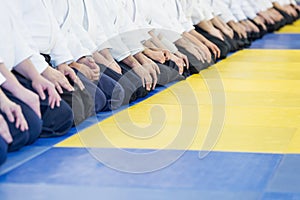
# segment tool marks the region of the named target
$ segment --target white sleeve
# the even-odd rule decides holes
[[[243,11],[247,17],[247,18],[251,19],[254,19],[257,15],[257,13],[256,13],[254,8],[251,6],[247,0],[246,0],[242,2],[241,7]]]
[[[74,58],[68,47],[68,45],[66,39],[65,39],[63,34],[59,27],[58,23],[55,24],[54,28],[56,29],[55,34],[56,32],[56,40],[54,45],[52,49],[51,50],[50,55],[54,66],[58,66],[59,65],[70,61],[74,61]],[[55,21],[56,22],[56,19],[54,19]]]
[[[31,36],[30,32],[25,24],[22,19],[21,15],[13,9],[10,9],[10,11],[11,14],[13,18],[13,21],[17,30],[16,32],[19,32],[22,36],[31,50],[32,50],[32,55],[30,58],[30,59],[33,64],[35,68],[40,74],[49,66],[47,62],[45,60],[43,56],[41,56],[37,47]],[[10,8],[11,8],[12,5],[9,5],[9,9]]]
[[[99,19],[98,19],[102,26],[105,27],[104,31],[107,36],[108,36],[108,40],[111,46],[110,50],[113,57],[115,59],[118,61],[122,61],[123,60],[127,57],[131,55],[131,53],[127,46],[125,45],[120,36],[117,28],[113,23],[112,18],[113,17],[109,15],[108,11],[105,6],[101,5],[107,1],[101,0],[103,1],[98,0],[100,1],[94,1],[95,5],[95,7],[97,10],[99,15]]]
[[[199,7],[199,9],[201,9],[204,15],[206,21],[207,20],[212,20],[214,17],[214,11],[212,7],[206,2],[202,0],[200,4],[198,5]]]
[[[178,16],[178,21],[182,26],[186,32],[190,32],[190,31],[195,29],[192,21],[190,17],[189,20],[186,16],[185,10],[183,8],[179,0],[176,0]]]
[[[6,80],[4,76],[0,73],[0,85],[2,85]],[[1,62],[0,61],[0,63],[1,63]]]
[[[108,49],[112,48],[111,44],[108,41],[108,37],[107,37],[103,26],[99,20],[98,21],[99,17],[100,16],[96,15],[97,19],[94,20],[96,24],[96,29],[95,31],[91,31],[96,35],[93,36],[92,34],[92,39],[94,38],[95,43],[98,49],[98,51],[100,51],[104,49]]]
[[[142,41],[149,39],[150,39],[150,34],[148,38],[143,38],[144,34],[139,34],[139,30],[138,26],[136,26],[125,11],[123,7],[122,8],[120,5],[117,20],[118,18],[116,25],[121,38],[125,45],[127,46],[131,53],[131,55],[134,55],[144,50],[144,46],[142,45]]]
[[[219,0],[213,2],[213,6],[214,8],[218,8],[221,12],[220,18],[226,23],[230,22],[228,21],[233,21],[238,22],[238,21],[232,13],[229,8],[229,5],[227,5],[223,2]]]
[[[80,40],[76,37],[77,36],[70,31],[64,36],[66,36],[68,40],[68,47],[70,50],[73,56],[75,61],[77,61],[81,58],[85,56],[89,56],[92,55],[92,52],[88,49],[82,46]]]
[[[93,40],[91,38],[89,34],[84,28],[83,26],[75,22],[72,25],[71,32],[73,32],[79,40],[83,46],[89,50],[89,51],[93,53],[97,51],[97,47]]]
[[[238,21],[242,21],[247,19],[247,17],[243,11],[241,5],[242,2],[239,0],[232,0],[231,6],[230,9],[232,13],[236,18]]]
[[[110,48],[111,53],[114,58],[115,59],[119,62],[123,60],[127,57],[131,55],[132,55],[131,52],[126,45],[125,45],[120,36],[116,35],[117,36],[111,37],[109,41],[112,46],[111,50]]]

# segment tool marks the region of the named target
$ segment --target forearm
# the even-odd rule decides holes
[[[27,59],[25,60],[19,64],[14,68],[17,72],[21,74],[26,78],[32,81],[39,77],[40,77],[40,75],[32,63],[29,59]]]
[[[109,61],[101,54],[102,53],[97,52],[93,53],[93,57],[96,63],[106,65],[104,66],[109,66]]]
[[[141,66],[139,62],[132,56],[131,55],[127,57],[123,60],[122,61],[122,62],[131,68],[139,67]]]
[[[161,42],[162,41],[158,38],[159,37],[152,32],[154,31],[150,31],[149,33],[151,36],[152,37],[151,40],[152,43],[159,48],[166,49],[168,48]]]
[[[205,37],[196,31],[194,30],[193,30],[189,32],[190,34],[199,40],[204,44],[206,44],[208,41]]]
[[[2,107],[5,103],[6,101],[7,103],[8,99],[6,95],[4,93],[0,87],[0,108],[2,108]]]
[[[192,43],[197,46],[204,46],[204,45],[201,41],[191,34],[186,32],[183,34],[186,39]]]
[[[144,44],[145,47],[151,49],[157,49],[158,47],[153,43],[151,39],[149,40],[147,40]],[[146,51],[147,51],[147,49],[143,50]]]
[[[142,53],[137,53],[139,54],[134,55],[134,58],[142,65],[146,63],[148,63],[146,62],[150,60]]]
[[[209,21],[202,21],[198,24],[196,25],[201,28],[207,32],[209,33],[214,27],[213,26],[211,22]]]
[[[99,52],[108,62],[110,62],[114,61],[114,59],[111,54],[109,50],[110,49],[104,49]]]
[[[184,38],[182,38],[178,40],[174,43],[177,45],[184,48],[188,48],[189,46],[189,41],[188,41]]]
[[[213,25],[217,28],[223,32],[227,30],[225,29],[230,29],[230,27],[226,24],[221,21],[218,17],[214,17],[211,22],[212,22]]]

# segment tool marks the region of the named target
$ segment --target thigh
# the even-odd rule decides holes
[[[24,146],[27,145],[31,144],[35,141],[36,141],[40,134],[41,134],[42,128],[42,121],[32,109],[27,105],[26,104],[15,97],[10,93],[5,90],[3,90],[6,95],[9,99],[17,104],[21,107],[22,111],[23,114],[27,122],[29,128],[28,130],[23,132],[15,127],[15,123],[10,123],[5,114],[3,114],[4,117],[8,123],[9,128],[12,136],[13,137],[13,141],[9,146],[9,151],[14,151],[18,150]]]
[[[140,77],[133,72],[130,67],[125,64],[121,62],[118,63],[122,69],[122,72],[125,77],[132,83],[135,88],[135,92],[136,98],[140,98],[145,97],[148,93],[145,88],[144,88]]]

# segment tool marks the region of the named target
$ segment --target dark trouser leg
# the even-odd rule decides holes
[[[60,107],[56,107],[53,109],[50,108],[48,102],[48,97],[44,100],[40,100],[40,105],[42,117],[43,124],[42,131],[40,137],[51,137],[60,136],[65,134],[69,131],[73,124],[73,113],[71,109],[67,104],[66,102],[62,100],[61,103]],[[24,87],[32,91],[36,91],[32,88],[31,82],[16,72],[14,72],[15,76]]]
[[[103,109],[106,110],[106,111],[118,109],[123,103],[125,96],[125,92],[122,86],[117,82],[108,76],[102,73],[99,81],[97,84],[98,88],[99,88],[102,90],[106,97],[107,101],[106,107]]]
[[[145,97],[148,93],[145,88],[144,88],[140,77],[133,72],[130,67],[125,64],[121,62],[118,63],[121,68],[122,68],[122,72],[131,82],[135,87],[136,89],[135,88],[136,99]]]
[[[177,65],[172,61],[169,61],[164,64],[163,64],[156,62],[155,62],[158,66],[160,70],[160,74],[158,76],[158,85],[163,86],[171,82],[179,80],[183,80],[184,78],[183,76],[179,75],[179,73]]]
[[[0,165],[4,163],[6,159],[7,155],[8,144],[7,146],[7,144],[1,136],[0,137]]]
[[[291,16],[285,12],[279,9],[275,9],[285,18],[287,24],[292,24],[293,23],[295,19]]]
[[[190,64],[190,68],[189,70],[191,74],[196,74],[200,72],[200,71],[209,67],[210,65],[211,64],[207,63],[208,62],[203,63],[200,61],[193,55],[183,48],[179,46],[177,46],[177,47],[179,51],[187,56],[189,60]]]
[[[223,41],[216,37],[212,35],[211,35],[204,30],[197,26],[195,26],[195,30],[199,33],[201,34],[207,39],[216,45],[220,49],[221,53],[220,59],[222,59],[226,58],[231,49],[231,46],[228,46],[231,44],[228,44],[224,41]]]
[[[123,105],[125,105],[137,99],[136,92],[135,92],[137,88],[136,87],[130,80],[128,77],[122,74],[120,74],[107,67],[103,65],[99,65],[101,72],[112,78],[112,79],[116,81],[123,87],[125,94],[124,98]]]
[[[250,19],[249,20],[258,27],[260,31],[259,36],[260,37],[256,39],[258,39],[262,38],[266,33],[267,35],[267,30],[264,30],[262,26],[256,23],[254,20]]]
[[[10,123],[6,115],[0,112],[6,121],[8,125],[13,141],[8,147],[8,151],[10,152],[12,151],[16,151],[27,145],[29,145],[33,143],[40,136],[42,129],[42,122],[32,109],[24,103],[18,99],[13,96],[12,94],[7,91],[3,89],[3,91],[10,100],[14,102],[21,107],[24,116],[27,122],[29,128],[28,130],[23,132],[17,128],[15,127],[15,123]]]
[[[227,46],[230,46],[230,52],[234,52],[240,50],[241,50],[241,49],[238,43],[235,39],[230,38],[229,36],[225,35],[224,41],[225,41],[226,44],[227,42]]]
[[[82,73],[78,72],[77,75],[80,79],[84,85],[86,90],[87,90],[88,94],[85,95],[81,98],[85,99],[83,101],[84,105],[90,104],[93,108],[92,115],[94,115],[98,112],[103,111],[108,107],[108,102],[106,97],[103,91],[99,88],[98,88],[96,84],[95,84],[83,75]]]

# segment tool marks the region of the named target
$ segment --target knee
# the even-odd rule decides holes
[[[98,88],[94,91],[96,91],[95,95],[92,96],[94,96],[95,106],[95,112],[99,112],[103,110],[105,107],[107,103],[107,99],[106,96],[103,91],[99,88]]]
[[[27,120],[28,126],[29,127],[28,134],[28,139],[26,143],[26,145],[29,145],[36,141],[39,137],[42,131],[42,124],[43,126],[42,120],[34,113],[35,112],[30,110],[29,112],[24,112],[24,115]]]
[[[50,137],[61,136],[67,133],[71,128],[72,127],[74,118],[72,109],[70,107],[65,101],[61,101],[60,107],[55,107],[57,108],[51,109],[49,108],[45,114],[43,116],[43,129],[42,133],[39,137]]]
[[[0,137],[0,165],[4,163],[6,159],[7,155],[7,150],[8,146],[7,144],[1,136]]]
[[[59,128],[55,129],[58,131],[56,132],[63,134],[63,135],[68,132],[71,128],[72,127],[74,118],[72,110],[68,104],[66,102],[62,101],[60,107],[59,106],[59,111],[57,113],[58,118],[60,118],[60,120],[58,120],[56,128],[57,127]]]

